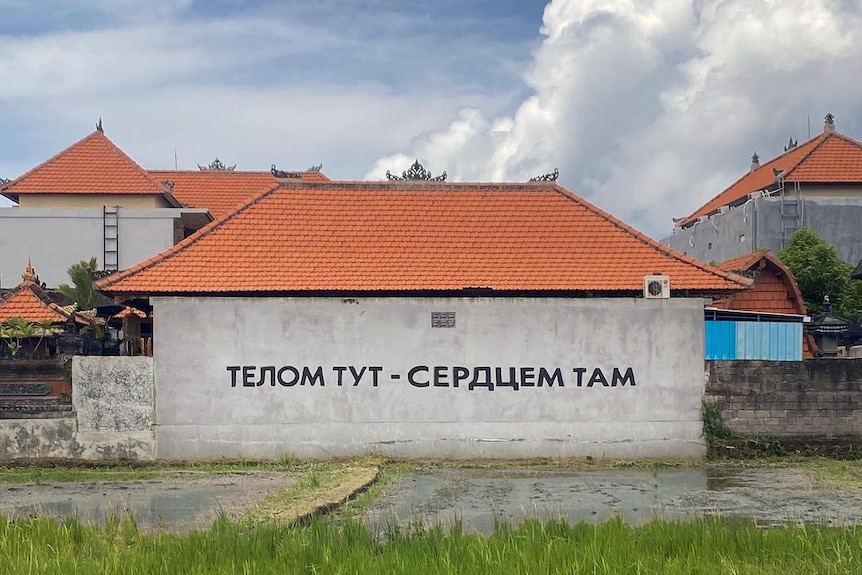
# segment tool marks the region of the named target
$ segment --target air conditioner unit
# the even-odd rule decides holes
[[[665,299],[670,298],[670,280],[669,276],[663,275],[648,275],[644,277],[643,288],[643,297],[646,299]]]

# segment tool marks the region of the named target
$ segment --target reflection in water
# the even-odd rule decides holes
[[[16,506],[0,509],[0,514],[15,517],[36,515],[64,518],[75,517],[84,523],[104,525],[107,518],[130,515],[134,518],[138,526],[144,529],[163,528],[184,528],[207,527],[214,513],[222,510],[222,502],[227,502],[236,495],[237,485],[222,485],[181,489],[173,487],[154,488],[149,486],[145,489],[138,490],[115,486],[109,492],[91,488],[91,493],[61,500],[48,500],[36,504]]]

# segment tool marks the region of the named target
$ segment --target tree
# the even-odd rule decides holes
[[[58,286],[59,291],[65,296],[78,304],[78,310],[90,310],[96,308],[96,297],[97,293],[95,287],[93,273],[98,270],[97,258],[93,257],[89,261],[83,260],[71,266],[67,271],[73,285],[63,284]]]
[[[820,312],[825,297],[829,296],[835,312],[841,315],[859,315],[862,311],[862,289],[849,279],[854,266],[842,260],[835,247],[819,237],[811,230],[803,228],[795,232],[787,246],[776,255],[791,270],[798,284],[809,313],[815,314]]]

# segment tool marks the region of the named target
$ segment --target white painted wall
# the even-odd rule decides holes
[[[700,413],[704,384],[702,299],[608,299],[252,298],[154,298],[156,377],[157,456],[161,458],[277,457],[283,454],[319,458],[374,453],[403,457],[698,457],[704,454]],[[566,387],[487,388],[415,386],[407,382],[408,372],[416,365],[436,366],[561,368]],[[268,377],[261,386],[245,387],[241,370],[233,387],[230,366],[271,366],[322,367],[326,385],[273,386]],[[586,386],[595,366],[610,374],[615,367],[634,370],[636,386]],[[348,371],[338,387],[335,366],[382,366],[377,388],[368,371],[356,387]],[[431,311],[456,311],[456,328],[431,328]],[[578,388],[575,367],[589,368]]]

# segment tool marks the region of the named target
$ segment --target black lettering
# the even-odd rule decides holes
[[[366,370],[364,366],[357,372],[353,366],[350,366],[349,369],[353,376],[354,380],[353,386],[357,386],[361,380],[363,375]]]
[[[416,387],[429,387],[430,383],[429,381],[420,382],[415,379],[416,374],[423,372],[428,373],[429,369],[428,366],[421,365],[413,367],[408,373],[408,380],[410,384]]]
[[[472,380],[468,384],[468,388],[471,392],[475,387],[486,387],[490,391],[494,390],[494,385],[491,381],[491,368],[486,366],[481,367],[474,367]],[[480,372],[482,372],[485,377],[485,381],[480,383],[479,378]]]
[[[236,387],[237,383],[237,374],[241,368],[240,366],[227,366],[227,371],[231,373],[231,387]]]
[[[277,379],[279,384],[286,387],[291,387],[297,384],[299,380],[300,376],[299,371],[295,367],[291,366],[283,366],[277,373]],[[287,371],[292,372],[292,379],[288,381],[284,379],[283,374]]]
[[[320,366],[318,366],[313,374],[308,367],[303,367],[302,378],[300,385],[306,385],[307,382],[309,386],[314,386],[316,382],[320,384],[321,387],[325,385],[324,380],[323,368]]]
[[[538,386],[540,387],[546,384],[551,388],[555,383],[560,387],[564,387],[564,383],[561,369],[557,368],[554,370],[553,375],[549,375],[548,371],[544,368],[540,368],[538,376]],[[580,376],[579,378],[579,386],[580,384]]]
[[[242,366],[243,380],[243,387],[255,387],[256,385],[254,381],[256,366]]]
[[[347,368],[346,366],[334,366],[332,371],[335,371],[337,375],[337,386],[341,387],[343,383],[343,375]]]
[[[611,385],[613,387],[618,385],[625,386],[627,382],[632,386],[636,386],[634,373],[632,367],[627,368],[624,375],[621,374],[619,368],[615,367],[613,369]]]
[[[378,387],[378,376],[384,367],[380,366],[371,366],[367,368],[372,375],[372,387]]]
[[[453,368],[453,380],[452,387],[459,387],[460,382],[464,380],[470,375],[470,371],[467,367],[458,366]]]
[[[497,367],[495,370],[495,385],[498,387],[512,387],[514,391],[519,389],[519,384],[517,374],[517,368],[513,367],[509,367],[508,379],[504,382],[503,372],[503,368]]]
[[[583,367],[577,367],[573,368],[573,372],[577,374],[577,387],[582,387],[583,381],[583,377],[587,369]]]
[[[605,376],[600,368],[595,368],[588,382],[587,387],[592,387],[596,383],[600,383],[604,386],[608,388],[609,384]]]
[[[535,385],[534,380],[536,376],[535,372],[535,368],[531,367],[520,367],[520,385],[523,387],[532,387]]]
[[[446,366],[435,366],[433,369],[433,385],[436,387],[449,387],[448,381],[446,381],[448,377],[447,368]]]
[[[274,386],[276,385],[275,378],[275,366],[261,366],[260,380],[257,382],[257,386],[261,386],[265,383],[266,375],[268,372],[270,376],[271,385]]]

